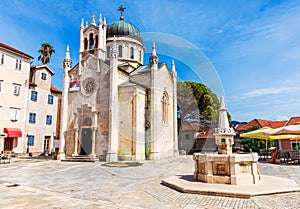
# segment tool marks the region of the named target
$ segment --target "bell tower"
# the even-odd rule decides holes
[[[89,54],[96,55],[97,58],[102,60],[105,61],[106,57],[106,30],[107,26],[106,22],[106,18],[104,17],[102,22],[102,15],[100,14],[97,26],[95,19],[97,17],[94,15],[92,16],[92,20],[90,24],[89,25],[87,21],[85,27],[84,24],[84,20],[83,18],[80,27],[80,52],[79,50],[80,58],[79,56],[80,62]]]

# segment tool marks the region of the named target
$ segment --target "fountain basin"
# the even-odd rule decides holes
[[[193,156],[195,172],[194,170],[194,180],[197,181],[214,184],[214,183],[223,184],[241,185],[244,184],[256,184],[259,182],[260,178],[258,170],[258,153],[238,154],[230,154],[200,153],[195,153]]]

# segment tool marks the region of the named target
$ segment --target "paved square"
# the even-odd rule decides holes
[[[154,208],[183,208],[187,209],[196,208],[300,208],[300,193],[295,193],[253,197],[249,199],[181,193],[160,184],[162,178],[181,173],[193,173],[193,161],[191,156],[179,156],[181,157],[167,159],[156,161],[144,161],[142,166],[134,167],[104,167],[101,162],[91,163],[80,163],[36,160],[13,162],[10,164],[0,164],[0,208]],[[300,182],[300,166],[296,165],[274,165],[260,162],[259,167],[262,175],[268,175],[293,179],[299,186]]]

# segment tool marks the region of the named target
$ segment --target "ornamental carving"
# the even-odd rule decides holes
[[[225,163],[214,163],[213,174],[216,175],[229,175],[229,165],[228,165]]]

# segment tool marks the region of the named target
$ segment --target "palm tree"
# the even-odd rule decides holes
[[[37,51],[41,54],[40,55],[37,59],[42,61],[42,64],[46,64],[50,62],[50,59],[52,55],[52,53],[55,53],[55,51],[52,46],[48,43],[43,43],[42,45],[41,43],[41,48]]]

